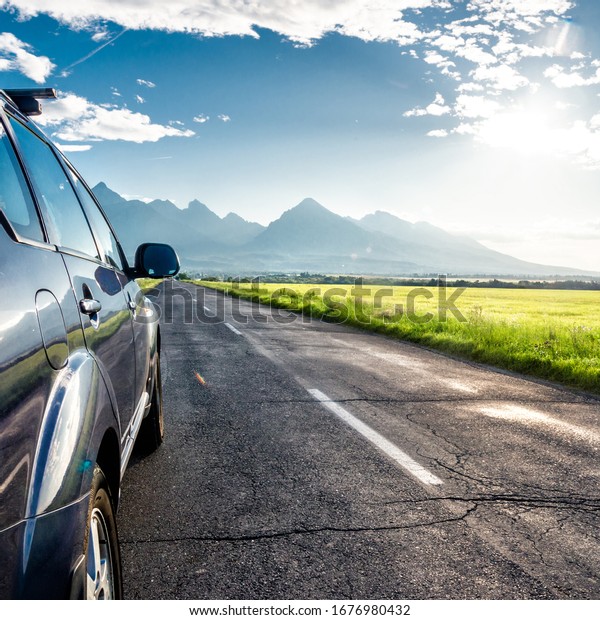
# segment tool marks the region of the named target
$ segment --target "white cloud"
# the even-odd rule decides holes
[[[84,98],[71,93],[61,94],[59,100],[46,102],[43,113],[38,122],[52,130],[54,135],[60,140],[69,142],[115,140],[121,140],[139,143],[157,141],[167,136],[188,137],[196,134],[190,130],[178,129],[172,126],[153,123],[149,116],[120,107],[93,104]]]
[[[424,61],[429,64],[440,65],[444,65],[449,62],[448,57],[444,56],[437,52],[429,50],[425,54]],[[454,65],[454,63],[451,64]]]
[[[472,136],[477,134],[477,128],[475,125],[471,124],[465,122],[460,124],[454,129],[453,128],[452,133],[460,135],[472,135]]]
[[[199,114],[193,118],[193,121],[197,123],[203,124],[209,121],[210,117],[204,114]]]
[[[595,85],[600,84],[600,68],[598,68],[592,76],[586,78],[578,72],[575,71],[568,73],[561,65],[555,64],[545,70],[544,76],[551,79],[552,83],[559,88],[568,88]]]
[[[485,82],[494,89],[499,90],[516,90],[529,84],[529,79],[517,72],[514,68],[504,64],[493,66],[481,66],[472,72],[471,77],[475,80]]]
[[[470,0],[470,6],[480,11],[488,22],[495,24],[509,23],[516,28],[527,31],[540,25],[540,18],[546,13],[551,13],[555,15],[562,15],[572,8],[574,3],[569,0]]]
[[[472,92],[477,91],[479,92],[485,90],[481,84],[473,82],[462,82],[457,88],[457,92]]]
[[[501,105],[497,101],[481,96],[477,96],[462,94],[457,97],[455,110],[458,115],[463,118],[488,118],[494,116],[501,109]]]
[[[84,145],[66,144],[62,144],[54,143],[62,152],[84,152],[89,150],[93,147],[90,145]]]
[[[278,32],[293,41],[306,45],[332,31],[370,41],[380,40],[406,42],[419,40],[423,36],[415,24],[403,18],[403,11],[433,6],[448,7],[448,3],[435,0],[308,0],[290,2],[286,0],[273,0],[262,2],[207,0],[203,2],[188,0],[166,3],[162,0],[87,0],[83,3],[66,0],[5,0],[5,5],[17,9],[23,17],[31,17],[43,12],[62,22],[78,28],[92,27],[99,19],[110,21],[128,29],[150,29],[177,32],[199,33],[207,36],[244,35],[258,37],[255,27],[266,28]]]
[[[427,136],[431,137],[442,138],[446,137],[449,135],[447,130],[439,129],[441,130],[432,130],[427,133]]]
[[[465,45],[465,41],[462,37],[458,37],[447,35],[443,35],[433,40],[433,44],[440,48],[442,50],[448,52],[454,52]]]
[[[430,115],[435,116],[440,116],[445,115],[451,112],[451,108],[445,104],[444,97],[439,93],[437,93],[433,102],[424,108],[414,108],[404,113],[405,117]]]
[[[548,56],[552,57],[558,55],[557,50],[552,47],[545,47],[535,46],[524,44],[515,44],[515,48],[517,51],[520,57],[526,58],[531,57],[531,58]]]
[[[20,40],[11,33],[5,32],[0,34],[0,71],[6,71],[15,70],[20,72],[37,83],[43,83],[55,67],[48,57],[44,56],[37,56],[31,52],[32,47],[28,44]]]
[[[138,85],[144,86],[150,88],[155,88],[156,84],[150,81],[139,78],[136,81]]]
[[[102,29],[97,31],[91,37],[94,42],[100,42],[104,41],[109,38],[110,34],[108,31]]]
[[[483,23],[472,23],[470,18],[463,20],[458,20],[448,25],[446,28],[456,36],[481,34],[486,35],[493,35],[497,36],[498,33],[493,29],[491,25]]]
[[[456,69],[456,63],[436,51],[427,50],[423,59],[426,63],[437,66],[440,70],[441,75],[445,75],[457,80],[461,79],[460,73]]]
[[[145,103],[145,99],[139,95],[136,94],[135,97],[136,101],[141,104]]]
[[[496,63],[497,59],[495,55],[487,52],[477,45],[471,42],[468,43],[468,44],[458,48],[455,51],[456,55],[479,65],[487,65]]]
[[[544,80],[539,66],[524,62],[531,58],[554,57],[560,56],[580,60],[589,58],[576,49],[579,42],[577,30],[569,21],[561,18],[575,5],[569,0],[467,0],[463,3],[451,3],[453,9],[463,8],[467,13],[456,19],[459,10],[451,11],[446,19],[438,19],[436,23],[439,31],[426,34],[425,39],[429,48],[422,57],[427,65],[436,67],[441,75],[451,77],[459,82],[454,88],[454,103],[449,94],[443,91],[445,99],[443,106],[451,108],[447,113],[459,119],[460,124],[448,133],[479,136],[485,120],[491,120],[506,108],[514,104],[516,91],[527,89],[522,95],[531,97],[542,88]],[[561,85],[600,83],[600,77],[585,75],[582,68],[582,74],[552,69],[545,77]],[[428,115],[435,112],[435,107],[418,106],[404,113],[407,117]],[[436,136],[439,130],[435,130],[427,135]],[[584,66],[589,66],[593,61],[589,60]],[[435,83],[430,76],[427,81]]]
[[[428,135],[436,138],[456,133],[482,137],[495,131],[491,123],[495,116],[505,114],[519,98],[531,97],[548,81],[561,88],[600,85],[600,68],[590,56],[578,48],[577,27],[564,18],[575,3],[569,0],[365,0],[181,0],[166,3],[162,0],[87,0],[83,3],[64,0],[0,0],[0,7],[16,9],[24,19],[40,13],[48,14],[72,28],[89,29],[95,41],[112,41],[105,25],[111,23],[124,29],[118,36],[130,29],[151,29],[172,32],[200,33],[206,36],[244,35],[257,38],[259,28],[272,30],[300,46],[313,45],[327,33],[332,32],[369,41],[394,41],[405,48],[400,52],[423,61],[428,80],[435,84],[435,74],[442,77],[434,102],[425,101],[405,113],[406,117],[453,116],[458,126],[453,130],[432,129]],[[97,105],[82,100],[71,102],[73,108],[82,107],[80,116],[58,121],[55,130],[72,141],[83,135],[90,139],[128,139],[136,141],[156,140],[166,135],[193,135],[174,121],[165,126],[152,123],[149,117],[118,106]],[[554,144],[571,145],[567,150],[588,163],[596,160],[597,142],[595,125],[581,121],[583,125],[570,127],[569,138],[553,133]],[[528,59],[559,56],[572,64],[568,69],[554,63],[543,75],[538,63]],[[29,63],[39,66],[37,76],[47,76],[53,67],[48,59],[39,58]],[[14,69],[15,56],[0,52],[0,70]],[[154,88],[156,84],[138,77],[138,86]],[[193,119],[202,125],[209,118],[201,113]],[[229,115],[220,114],[218,120],[229,122]],[[24,45],[20,48],[35,58]]]

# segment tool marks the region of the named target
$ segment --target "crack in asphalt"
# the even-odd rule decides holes
[[[544,498],[536,498],[513,495],[497,495],[465,497],[447,495],[438,497],[413,500],[397,500],[381,503],[386,506],[398,504],[416,504],[448,501],[452,502],[472,504],[459,515],[410,524],[378,526],[365,526],[345,527],[327,526],[312,528],[299,528],[270,532],[258,532],[235,535],[213,535],[170,537],[139,539],[123,539],[120,544],[131,545],[148,543],[193,542],[248,542],[302,535],[314,535],[326,533],[364,533],[389,532],[428,527],[463,521],[478,510],[481,504],[491,504],[514,505],[524,508],[537,509],[581,510],[585,512],[600,512],[600,499],[564,497]],[[535,541],[527,535],[528,540],[535,546]],[[536,548],[539,554],[543,563],[543,554]]]
[[[284,538],[299,535],[314,535],[324,533],[369,533],[406,530],[459,522],[464,520],[477,509],[476,505],[465,510],[463,514],[456,516],[411,524],[400,525],[343,527],[327,526],[315,528],[307,528],[284,530],[276,532],[259,532],[251,534],[247,534],[220,536],[188,536],[164,538],[132,539],[124,539],[120,541],[120,545],[129,545],[149,543],[165,543],[190,541],[195,542],[250,542],[258,540]]]
[[[332,399],[332,402],[341,403],[363,402],[368,403],[383,403],[407,405],[416,404],[441,403],[454,403],[459,402],[471,403],[475,402],[486,403],[498,403],[535,404],[546,405],[551,404],[574,405],[581,405],[582,403],[575,401],[551,400],[529,400],[517,399],[513,400],[504,398],[500,401],[496,398],[451,398],[429,399],[413,399],[409,400],[390,398],[368,398],[344,398]],[[312,398],[296,398],[292,399],[246,399],[244,403],[260,404],[301,403],[315,403],[316,401]],[[411,416],[419,415],[419,412],[408,413],[406,417]],[[413,420],[408,420],[415,424],[421,424]]]
[[[466,497],[448,495],[428,498],[404,500],[394,500],[380,503],[384,505],[429,503],[443,501],[449,501],[467,503],[473,503],[477,505],[486,503],[513,504],[523,507],[528,507],[534,509],[538,508],[575,509],[587,512],[593,512],[600,511],[600,498],[575,497],[569,496],[545,497],[534,497],[522,496],[514,494],[491,494]]]
[[[484,487],[494,487],[502,489],[506,487],[506,481],[500,481],[491,477],[483,476],[478,477],[456,469],[436,458],[423,453],[417,448],[418,454],[443,469],[461,479],[479,484]],[[512,486],[517,486],[526,491],[536,493],[553,494],[565,494],[565,488],[550,487],[542,486],[538,484],[531,484],[525,481],[515,482],[513,480]],[[463,462],[457,462],[456,465],[461,465]],[[469,454],[465,454],[464,457],[468,458]],[[572,497],[571,494],[566,497]],[[515,496],[512,492],[510,495]]]
[[[417,448],[417,454],[434,463],[439,467],[456,476],[461,479],[476,483],[484,487],[488,487],[490,486],[498,488],[503,488],[507,485],[498,481],[491,477],[483,476],[477,477],[456,469],[436,458],[423,454],[420,448]],[[460,465],[462,464],[458,458],[456,465]]]

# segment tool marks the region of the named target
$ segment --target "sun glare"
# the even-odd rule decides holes
[[[478,134],[480,139],[493,147],[509,148],[526,155],[547,152],[552,149],[554,129],[551,125],[549,115],[538,110],[526,109],[518,109],[507,112],[502,112],[486,120],[481,126]]]
[[[536,155],[575,156],[583,159],[597,143],[598,134],[583,121],[566,121],[555,105],[538,103],[530,106],[525,105],[497,113],[479,124],[476,134],[479,140],[493,147],[510,149],[525,156]]]

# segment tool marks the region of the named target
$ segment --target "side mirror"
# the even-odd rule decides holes
[[[139,246],[136,251],[135,260],[135,267],[136,277],[162,278],[175,276],[179,272],[180,266],[179,260],[177,254],[170,245],[157,243],[146,243]]]

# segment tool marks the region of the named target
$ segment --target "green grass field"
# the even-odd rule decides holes
[[[488,289],[467,288],[460,292],[450,288],[441,297],[438,288],[424,288],[364,286],[361,292],[351,285],[332,287],[325,285],[239,284],[197,281],[197,283],[257,302],[304,313],[327,320],[343,322],[444,351],[463,358],[494,365],[498,367],[561,383],[568,386],[600,394],[600,291],[587,291]]]

